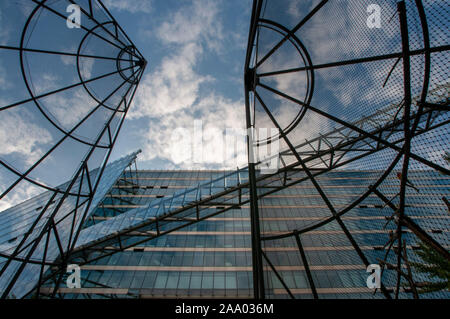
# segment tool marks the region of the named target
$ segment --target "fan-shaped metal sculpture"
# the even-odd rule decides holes
[[[288,283],[267,256],[267,249],[295,241],[306,274],[311,295],[317,298],[321,296],[320,285],[310,271],[311,255],[302,248],[303,237],[319,232],[343,256],[356,255],[365,266],[378,263],[383,270],[381,293],[388,298],[411,294],[418,298],[418,288],[430,279],[414,271],[411,262],[413,254],[406,249],[423,241],[445,259],[449,259],[448,247],[449,241],[448,207],[445,190],[437,191],[434,200],[424,197],[424,207],[415,205],[415,192],[427,187],[427,178],[449,176],[449,169],[443,157],[448,149],[449,127],[448,36],[441,29],[449,26],[448,5],[443,1],[381,1],[374,5],[381,10],[379,28],[371,24],[373,1],[267,1],[254,1],[246,64],[247,127],[252,129],[274,127],[280,130],[279,140],[285,150],[280,155],[282,165],[276,179],[259,176],[254,164],[249,166],[252,201],[252,229],[253,237],[255,297],[272,297],[273,291],[267,269],[275,272],[286,294],[294,298],[300,291]],[[314,190],[312,195],[321,198],[326,209],[318,209],[316,221],[308,224],[299,219],[280,225],[275,233],[264,220],[273,215],[273,211],[263,208],[264,194],[273,193],[300,183],[311,185]],[[386,233],[386,258],[377,259],[363,247],[371,244],[361,239],[356,224],[343,216],[359,216],[356,207],[379,207],[378,212],[368,216],[386,219],[387,225],[373,223],[370,227]],[[364,171],[369,174],[360,181],[361,186],[346,198],[333,196],[333,189],[317,180],[318,176],[340,171]],[[332,231],[345,234],[345,244],[337,243]],[[416,187],[409,180],[413,178],[421,184]],[[390,215],[385,216],[385,209],[391,209]],[[255,141],[254,147],[258,147],[262,141]],[[439,200],[442,205],[431,205]]]
[[[101,2],[92,0],[78,1],[22,1],[3,1],[0,8],[2,37],[0,48],[0,69],[7,76],[3,80],[0,101],[1,136],[3,149],[0,153],[0,197],[3,209],[28,198],[32,194],[46,192],[40,197],[41,205],[36,208],[31,203],[22,205],[9,215],[6,211],[1,217],[10,216],[11,222],[2,225],[6,237],[1,239],[0,276],[0,285],[3,298],[23,296],[40,283],[44,272],[52,265],[64,270],[66,259],[75,245],[83,224],[95,203],[94,194],[105,192],[111,186],[101,182],[105,167],[147,63],[142,55]],[[123,159],[120,165],[128,165],[132,158]],[[57,265],[52,264],[59,255],[61,263]]]

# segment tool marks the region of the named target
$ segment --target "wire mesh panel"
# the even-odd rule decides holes
[[[63,268],[66,257],[73,248],[90,207],[96,191],[102,191],[101,177],[146,65],[145,59],[100,1],[85,0],[75,1],[21,1],[3,1],[0,5],[0,27],[1,31],[0,56],[1,91],[0,100],[0,138],[2,146],[0,152],[0,210],[4,210],[37,194],[47,192],[40,197],[41,205],[29,218],[29,222],[20,227],[23,237],[11,241],[2,255],[0,269],[1,297],[22,297],[28,287],[22,286],[17,282],[27,282],[31,285],[37,285],[44,269],[52,263],[56,251],[61,257]],[[50,254],[49,248],[53,243],[57,246]],[[0,215],[6,218],[7,212]]]
[[[255,297],[305,297],[322,298],[344,296],[351,298],[372,296],[391,298],[448,297],[447,277],[435,269],[445,269],[449,262],[448,243],[449,219],[448,190],[449,163],[448,152],[448,117],[449,85],[448,81],[449,5],[444,1],[254,1],[246,64],[247,127],[257,129],[274,128],[277,135],[251,140],[250,148],[258,149],[277,142],[281,148],[278,172],[270,177],[254,169],[255,179],[251,187],[257,189],[253,203],[254,272],[257,283]],[[381,284],[375,288],[366,286],[367,268],[370,264],[380,268]],[[301,266],[294,268],[298,261],[292,261],[290,268],[280,264],[284,250],[295,246]],[[278,205],[264,197],[268,194],[280,196]],[[320,249],[309,246],[320,243]]]
[[[246,123],[252,133],[249,139],[249,167],[218,176],[165,198],[158,198],[141,207],[119,212],[96,224],[77,223],[89,210],[93,196],[103,170],[90,171],[106,161],[146,63],[138,51],[99,1],[80,2],[82,24],[67,21],[64,1],[25,1],[22,11],[13,10],[5,29],[16,23],[21,31],[16,38],[7,36],[0,47],[2,68],[18,66],[21,73],[11,73],[11,85],[23,85],[2,96],[2,113],[9,136],[2,151],[2,203],[10,204],[33,191],[22,184],[49,190],[30,230],[16,247],[12,254],[4,254],[1,273],[4,286],[3,297],[10,296],[25,267],[34,267],[38,274],[38,293],[45,266],[54,266],[47,253],[50,241],[56,243],[59,252],[58,265],[73,261],[90,264],[141,244],[217,215],[249,204],[251,236],[254,297],[259,298],[390,298],[449,297],[446,278],[441,271],[448,263],[449,200],[448,109],[448,45],[449,5],[444,1],[326,1],[254,0],[245,69]],[[65,211],[73,219],[70,237],[62,239],[58,211]],[[24,157],[24,146],[17,141],[26,141],[26,151],[33,150],[37,158]],[[54,296],[62,277],[49,275],[57,281],[50,287]],[[265,169],[267,160],[278,165],[273,171]],[[270,152],[262,162],[257,155],[262,150]],[[206,273],[207,282],[212,283],[213,274]],[[161,278],[168,281],[170,276],[162,273]],[[219,286],[225,277],[217,275]],[[55,174],[47,174],[49,167]]]

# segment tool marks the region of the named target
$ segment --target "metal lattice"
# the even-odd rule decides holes
[[[266,140],[255,141],[256,148],[278,139],[286,151],[281,154],[282,171],[277,181],[258,180],[254,165],[250,164],[250,187],[254,189],[252,205],[255,297],[273,297],[273,281],[266,270],[270,266],[286,295],[295,298],[302,294],[281,275],[265,251],[286,241],[297,244],[300,263],[304,266],[310,295],[315,298],[323,297],[324,289],[318,288],[318,280],[310,271],[313,255],[304,251],[303,238],[315,232],[324,232],[318,240],[324,240],[343,256],[359,258],[363,267],[380,262],[383,272],[381,293],[387,298],[411,295],[418,299],[418,289],[431,280],[410,266],[418,258],[410,248],[422,241],[431,246],[444,260],[448,260],[448,206],[444,202],[447,191],[443,189],[437,194],[424,194],[430,175],[439,180],[450,173],[444,159],[448,137],[448,34],[443,30],[448,28],[448,5],[443,1],[378,1],[382,11],[380,28],[369,28],[366,23],[368,15],[366,10],[374,1],[311,1],[302,5],[292,1],[255,1],[248,47],[246,66],[247,128],[276,128],[280,133]],[[275,233],[263,219],[273,216],[273,211],[262,208],[264,188],[272,188],[274,193],[300,182],[309,183],[329,213],[317,212],[318,221],[307,225],[294,221],[282,225]],[[344,216],[354,216],[357,206],[379,208],[366,216],[386,218],[387,224],[374,222],[366,227],[387,232],[382,258],[376,258],[361,248],[368,243],[357,235],[357,223],[346,220]],[[361,181],[361,189],[344,197],[333,196],[333,190],[317,177],[340,170],[367,172],[369,176]],[[330,230],[345,233],[346,240],[338,242]],[[417,209],[417,194],[423,186],[420,201],[426,204]]]
[[[3,231],[0,260],[0,289],[2,298],[22,297],[35,287],[40,287],[44,273],[52,266],[62,270],[66,267],[68,258],[78,239],[81,229],[92,210],[111,185],[104,181],[110,179],[109,183],[115,183],[117,167],[113,166],[113,171],[104,170],[147,63],[139,51],[100,1],[51,1],[23,0],[19,1],[4,1],[0,4],[2,37],[0,45],[0,66],[8,75],[2,86],[9,91],[3,91],[0,102],[0,111],[3,128],[2,132],[3,150],[0,154],[0,200],[10,206],[32,194],[46,192],[38,198],[42,202],[39,208],[25,204],[15,208],[13,214],[2,212]],[[118,164],[127,166],[136,154]],[[70,15],[71,11],[79,14],[79,21]],[[23,158],[21,146],[29,154]],[[7,217],[14,215],[15,221]],[[54,263],[59,256],[59,264]]]

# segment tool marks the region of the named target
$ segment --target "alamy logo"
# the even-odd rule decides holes
[[[371,29],[376,28],[381,28],[381,8],[379,5],[375,4],[370,4],[367,8],[367,13],[370,14],[367,19],[367,27]]]
[[[376,264],[372,264],[367,267],[366,272],[371,273],[368,277],[366,282],[369,289],[374,289],[381,288],[381,269],[380,265]]]
[[[68,277],[66,283],[67,287],[71,289],[76,288],[81,288],[81,270],[80,266],[75,264],[72,264],[67,266],[67,270],[66,271],[67,273],[71,273]]]
[[[71,13],[66,20],[66,23],[67,27],[71,29],[76,28],[81,28],[81,10],[79,5],[72,4],[67,7],[66,11],[67,13]]]
[[[220,164],[226,167],[237,167],[244,164],[248,161],[255,165],[260,174],[273,174],[277,172],[280,166],[280,140],[274,137],[280,134],[279,130],[275,128],[251,128],[247,129],[241,128],[221,128],[208,125],[204,126],[202,120],[195,120],[193,129],[179,127],[173,130],[168,148],[171,159],[175,164],[195,165],[200,164]]]
[[[279,139],[272,139],[270,143],[262,143],[258,145],[257,141],[261,141],[266,140],[270,137],[279,134],[279,130],[275,128],[262,128],[254,129],[250,128],[248,131],[249,143],[252,147],[250,148],[249,161],[251,163],[258,164],[257,167],[260,171],[261,174],[274,174],[278,171],[280,164],[280,152]]]

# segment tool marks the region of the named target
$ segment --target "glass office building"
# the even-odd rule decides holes
[[[133,153],[108,165],[103,172],[103,177],[92,200],[92,204],[89,208],[85,199],[79,202],[75,197],[68,197],[59,210],[55,209],[58,201],[62,198],[64,193],[55,195],[50,191],[45,192],[18,205],[10,208],[0,213],[0,249],[2,253],[0,260],[3,275],[0,279],[0,290],[4,291],[12,280],[17,282],[12,288],[11,297],[22,297],[35,287],[36,283],[40,276],[41,267],[35,263],[31,262],[25,265],[20,262],[24,259],[35,260],[45,252],[45,256],[50,260],[55,260],[61,252],[60,247],[68,245],[73,235],[71,231],[76,225],[80,226],[84,223],[84,219],[80,213],[75,219],[68,217],[75,208],[80,211],[87,210],[86,216],[90,216],[94,209],[109,191],[111,187],[121,175],[123,171],[136,157],[138,153]],[[56,235],[50,237],[44,242],[35,242],[39,237],[38,232],[44,228],[49,219],[55,223],[53,228]],[[89,188],[89,183],[82,177],[75,180],[75,187],[82,191]],[[99,173],[99,169],[93,169],[90,174],[90,180],[94,181]],[[66,190],[69,186],[70,182],[59,185],[58,190]],[[6,256],[15,254],[19,259],[10,261]],[[48,265],[44,265],[43,272],[49,269]],[[30,248],[36,245],[34,251]],[[22,250],[17,250],[18,246]]]
[[[211,203],[207,210],[220,212],[209,218],[176,228],[181,219],[189,220],[189,214],[173,218],[173,225],[163,234],[163,226],[160,234],[138,233],[132,234],[120,244],[109,243],[102,246],[102,250],[111,252],[109,256],[94,258],[81,266],[81,288],[68,288],[65,281],[68,274],[63,277],[56,295],[65,298],[152,298],[171,297],[248,298],[253,296],[251,229],[248,203],[222,212],[223,207]],[[264,267],[266,298],[289,298],[289,292],[296,298],[313,298],[312,284],[319,298],[383,298],[382,294],[366,287],[368,272],[340,227],[334,221],[301,235],[303,258],[294,237],[271,241],[263,241],[263,250],[266,257]],[[172,202],[187,191],[203,189],[224,179],[232,184],[233,172],[215,171],[159,171],[137,170],[132,161],[136,153],[110,165],[116,169],[115,181],[109,180],[111,186],[87,219],[81,233],[79,247],[89,242],[83,234],[93,228],[98,237],[88,239],[95,242],[100,234],[106,236],[115,232],[109,225],[117,219],[139,210],[162,206],[162,202]],[[263,198],[259,205],[262,236],[282,234],[293,225],[305,227],[327,219],[330,214],[311,182],[307,180]],[[371,263],[377,263],[385,257],[390,232],[396,228],[395,223],[388,221],[393,211],[374,194],[341,217]],[[408,213],[417,223],[438,238],[448,236],[448,215],[431,223],[421,212],[424,206],[434,216],[447,208],[439,196],[449,193],[450,177],[429,171],[420,171],[409,174],[414,187],[407,190],[410,198]],[[373,179],[377,172],[342,170],[325,174],[317,178],[330,198],[335,198],[345,205]],[[395,175],[387,177],[384,187],[392,189],[385,195],[394,197],[399,181]],[[52,294],[55,283],[49,280],[39,291],[43,294]],[[289,181],[301,181],[303,173],[299,171],[289,176]],[[426,297],[449,298],[448,292],[437,292]],[[407,246],[409,258],[414,259],[416,246]],[[243,169],[239,174],[240,183],[247,182],[247,174]],[[388,281],[392,271],[385,269],[382,278]],[[400,296],[407,298],[412,294],[405,287]],[[396,255],[391,254],[386,261],[394,262]],[[133,237],[143,239],[142,243],[133,242]],[[248,194],[244,191],[241,195],[243,203]],[[171,205],[169,210],[186,205]],[[122,224],[117,229],[128,227]],[[127,242],[132,244],[126,249]],[[97,254],[93,249],[91,255]]]

